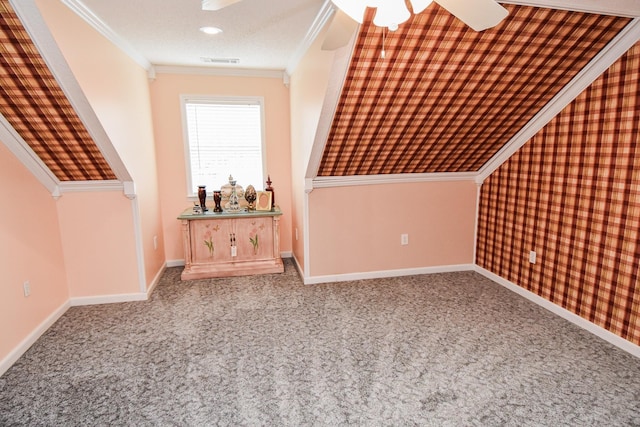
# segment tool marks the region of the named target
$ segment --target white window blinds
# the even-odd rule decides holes
[[[245,189],[250,183],[258,190],[264,189],[264,176],[262,103],[260,99],[185,99],[183,103],[186,123],[188,158],[188,182],[190,195],[197,194],[197,185],[206,185],[208,194],[227,183],[230,173]]]

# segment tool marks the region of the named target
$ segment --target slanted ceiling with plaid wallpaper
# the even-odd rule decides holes
[[[384,32],[370,23],[371,14],[361,27],[347,75],[318,172],[318,176],[338,176],[438,172],[476,172],[490,159],[607,44],[631,21],[627,18],[504,4],[510,14],[497,27],[477,33],[434,3],[426,10],[413,17],[394,32]],[[380,57],[384,45],[386,58]]]
[[[58,180],[65,181],[110,180],[117,178],[57,82],[12,8],[8,0],[0,0],[0,94],[0,112],[9,123]]]
[[[640,346],[640,43],[636,45],[485,181],[481,188],[480,210],[477,249],[477,264]],[[537,264],[529,264],[529,253],[533,249],[537,254]]]

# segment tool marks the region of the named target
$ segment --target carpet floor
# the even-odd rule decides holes
[[[304,286],[288,259],[285,273],[250,277],[180,281],[180,268],[168,268],[149,301],[71,308],[0,378],[0,425],[90,426],[145,425],[197,426],[218,425],[278,426],[339,425],[381,426],[640,426],[640,360],[475,273],[460,272]]]

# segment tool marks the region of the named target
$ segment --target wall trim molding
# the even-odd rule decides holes
[[[135,62],[147,71],[152,70],[152,65],[149,61],[124,39],[119,35],[100,18],[96,15],[80,0],[61,0],[61,2],[80,17],[99,33],[121,50]]]
[[[605,2],[601,0],[504,0],[500,0],[501,3],[515,4],[529,6],[568,10],[582,12],[627,17],[636,17],[640,16],[640,3],[636,0],[608,0]]]
[[[448,173],[422,173],[400,174],[370,175],[318,177],[312,179],[312,189],[321,188],[385,184],[428,182],[470,181],[474,181],[477,176],[477,172],[452,172]]]
[[[467,271],[473,271],[475,264],[458,264],[456,265],[451,265],[427,267],[412,268],[392,270],[384,270],[367,272],[317,276],[308,276],[303,279],[305,285],[320,284],[325,283],[351,281],[384,278],[426,274]]]
[[[325,0],[314,20],[311,26],[289,60],[285,72],[287,76],[289,76],[294,73],[299,63],[306,53],[309,48],[317,38],[326,25],[330,22],[336,11],[335,8],[330,0]]]
[[[613,64],[618,59],[632,47],[640,38],[640,18],[635,18],[606,46],[554,97],[488,161],[480,168],[475,181],[481,184],[487,178],[564,109]]]
[[[247,77],[270,78],[284,79],[285,74],[284,70],[256,69],[228,68],[215,67],[197,66],[158,65],[153,66],[156,74],[177,74],[200,75],[225,76],[236,77]]]
[[[159,270],[146,290],[147,299],[149,298],[154,291],[159,282],[167,267],[167,263],[165,262]]]
[[[50,314],[19,343],[5,358],[0,361],[0,376],[4,374],[51,326],[69,309],[70,305],[68,300],[67,300]]]
[[[0,112],[0,139],[4,144],[35,178],[56,198],[60,196],[60,182],[53,174],[50,170],[18,133]]]
[[[68,300],[71,307],[79,306],[107,304],[140,301],[147,301],[147,292],[141,293],[116,294],[95,296],[79,297],[73,297]]]
[[[100,192],[123,191],[124,187],[122,181],[112,180],[92,180],[88,181],[64,181],[59,183],[60,193],[83,192]]]
[[[142,224],[139,205],[137,198],[130,198],[135,245],[135,249],[137,264],[138,287],[140,292],[146,294],[147,290],[144,250],[143,239]]]
[[[300,278],[303,282],[304,284],[304,272],[302,267],[300,264],[298,258],[294,255],[296,254],[292,254],[292,260],[299,276]]]
[[[167,268],[174,267],[184,267],[185,263],[184,259],[178,259],[176,260],[167,260],[166,262],[166,266]]]
[[[640,347],[621,337],[579,316],[560,306],[501,277],[475,264],[474,268],[476,272],[538,305],[597,336],[624,351],[629,353],[634,356],[640,358]]]

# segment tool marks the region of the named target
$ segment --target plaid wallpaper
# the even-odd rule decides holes
[[[640,258],[640,43],[636,45],[482,184],[477,249],[477,264],[640,346],[640,286],[638,279]],[[535,265],[528,262],[529,250],[536,250],[538,259]]]
[[[73,181],[117,179],[58,84],[7,0],[0,0],[0,100],[0,112],[60,181]]]
[[[369,16],[361,27],[318,174],[324,176],[476,171],[488,160],[608,43],[630,20],[624,18],[504,4],[511,14],[495,28],[480,32],[473,31],[435,3],[427,9],[385,36],[386,60],[380,57],[383,44],[382,29],[371,24]]]

